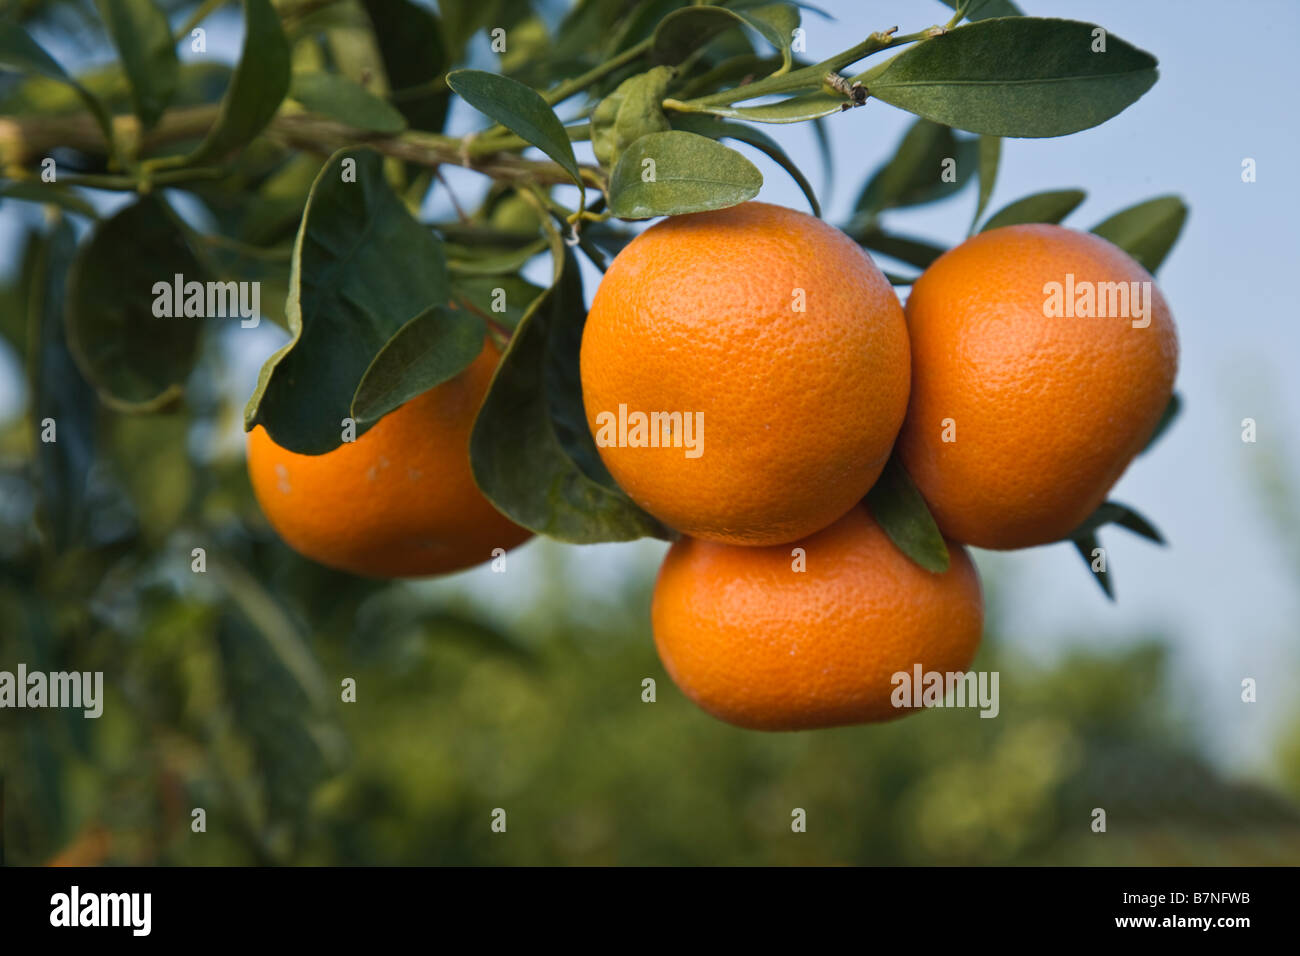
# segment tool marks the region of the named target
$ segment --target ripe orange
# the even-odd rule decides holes
[[[1135,329],[1133,317],[1112,315],[1124,304],[1099,283],[1151,283],[1150,274],[1119,248],[1099,237],[1053,225],[1016,225],[977,235],[938,258],[917,281],[905,306],[912,345],[912,390],[908,416],[898,440],[902,461],[923,494],[944,534],[964,543],[994,549],[1024,548],[1062,539],[1094,511],[1153,432],[1171,395],[1177,364],[1177,339],[1169,309],[1154,284],[1150,284],[1150,325]],[[1089,284],[1112,317],[1046,317],[1051,282],[1064,293],[1073,285],[1076,304]]]
[[[663,522],[692,536],[736,544],[759,545],[791,541],[826,527],[863,497],[882,470],[905,412],[909,381],[909,350],[901,307],[892,287],[859,246],[842,233],[812,216],[764,203],[752,202],[724,210],[670,217],[637,236],[612,262],[595,295],[581,344],[581,381],[587,418],[607,469],[630,497]],[[618,447],[620,408],[631,426],[635,414],[677,413],[666,447]],[[684,425],[702,422],[701,454],[688,458]],[[628,427],[628,446],[638,435]]]
[[[791,544],[750,549],[683,537],[670,549],[656,583],[652,611],[655,640],[665,668],[685,694],[714,716],[742,727],[769,730],[806,729],[891,719],[909,712],[892,704],[893,675],[915,669],[944,673],[964,671],[974,658],[982,631],[982,599],[976,570],[960,545],[950,544],[951,568],[939,576],[920,568],[899,551],[861,505],[831,526],[795,544],[806,552],[806,571],[794,571]]]
[[[500,355],[491,342],[463,373],[403,404],[355,440],[321,456],[297,454],[277,445],[261,425],[248,435],[248,469],[256,497],[273,528],[296,551],[324,565],[368,577],[402,577],[438,574],[465,568],[492,558],[494,548],[510,549],[531,535],[499,513],[476,487],[471,472],[467,445],[474,420]]]

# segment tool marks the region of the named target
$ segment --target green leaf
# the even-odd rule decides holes
[[[448,256],[460,256],[448,259],[448,269],[459,275],[477,275],[484,276],[514,273],[535,257],[546,250],[546,239],[539,238],[533,242],[515,249],[477,249],[463,248],[459,249],[447,248]]]
[[[517,327],[527,309],[545,290],[517,275],[477,276],[453,275],[452,288],[454,297],[467,308],[481,315],[489,315],[495,321],[512,330]]]
[[[975,227],[986,208],[994,188],[1000,163],[1001,145],[1000,138],[984,135],[979,138],[978,152],[979,156],[978,172],[979,184],[978,202],[968,235],[973,234]]]
[[[0,187],[0,197],[46,204],[51,204],[93,220],[98,219],[98,212],[92,204],[70,188],[56,183],[48,183],[35,181],[28,181],[7,183]]]
[[[338,74],[315,71],[294,75],[292,82],[290,96],[309,110],[331,118],[351,127],[387,134],[399,133],[406,128],[406,120],[402,113],[358,84]]]
[[[653,132],[662,132],[672,128],[660,107],[666,90],[674,75],[672,68],[661,66],[628,78],[598,104],[591,116],[591,142],[594,155],[604,168],[612,169],[626,147],[643,135]]]
[[[515,522],[541,534],[576,543],[630,540],[646,536],[667,536],[666,530],[617,488],[601,464],[586,422],[578,372],[579,348],[585,317],[581,280],[576,261],[561,243],[553,247],[556,265],[554,284],[533,303],[518,328],[498,368],[475,423],[470,443],[471,462],[476,482],[493,504]]]
[[[970,0],[965,16],[966,21],[973,21],[1012,16],[1023,16],[1023,12],[1010,0]],[[959,0],[941,0],[949,7],[956,10]]]
[[[156,282],[172,286],[175,274],[183,275],[185,282],[205,282],[208,278],[188,242],[182,226],[159,193],[145,196],[98,224],[74,261],[68,279],[67,331],[69,347],[83,373],[109,404],[126,411],[151,411],[163,407],[177,396],[196,359],[202,319],[194,316],[159,317],[154,314]]]
[[[1175,392],[1171,395],[1164,411],[1152,434],[1148,440],[1141,453],[1149,451],[1165,433],[1181,413],[1182,401],[1179,394]]]
[[[1084,561],[1087,568],[1094,577],[1106,596],[1113,602],[1115,598],[1110,572],[1107,565],[1101,570],[1093,570],[1092,566],[1093,558],[1092,553],[1099,548],[1098,540],[1094,532],[1085,532],[1072,539],[1073,544]]]
[[[757,195],[762,185],[762,176],[758,169],[739,153],[704,136],[676,130],[645,135],[629,146],[620,159],[610,178],[610,212],[621,219],[641,219],[724,208],[747,201]]]
[[[872,229],[860,234],[850,233],[862,246],[924,270],[947,250],[941,247],[925,241],[886,233],[878,229]]]
[[[870,78],[869,89],[873,97],[937,122],[989,136],[1032,137],[1061,136],[1095,126],[1113,117],[1142,96],[1157,81],[1156,58],[1111,34],[1105,34],[1106,53],[1093,52],[1095,25],[1063,19],[1010,17],[978,21],[916,45],[894,58]]]
[[[919,118],[908,129],[892,158],[873,175],[859,195],[854,210],[869,219],[883,210],[927,203],[953,195],[975,178],[967,173],[975,168],[976,142],[973,138],[957,138],[949,127]],[[945,162],[956,161],[955,175],[948,177]]]
[[[789,173],[809,201],[813,214],[821,217],[821,208],[811,185],[800,169],[793,162],[777,142],[761,131],[744,124],[701,114],[681,114],[673,122],[674,128],[705,136],[715,140],[726,138],[738,140],[760,150]]]
[[[79,372],[67,348],[63,315],[68,271],[76,248],[73,227],[61,220],[48,238],[39,239],[31,275],[28,302],[32,354],[29,359],[30,419],[38,438],[33,442],[37,515],[56,553],[62,553],[83,534],[89,515],[87,480],[93,462],[96,437],[96,405],[94,391]],[[54,442],[39,439],[49,418],[56,429]]]
[[[1086,195],[1084,191],[1071,189],[1036,193],[1011,203],[990,217],[978,231],[983,232],[1005,226],[1032,223],[1059,223],[1084,201]]]
[[[845,101],[843,97],[822,92],[814,92],[758,106],[741,106],[711,105],[701,111],[712,115],[753,122],[780,124],[798,123],[821,118],[841,111]]]
[[[68,74],[59,64],[16,23],[0,20],[0,67],[28,74],[34,74],[66,85],[73,89],[94,117],[107,142],[112,143],[114,139],[112,123],[108,113],[102,102]]]
[[[409,0],[362,0],[370,18],[394,104],[413,129],[436,132],[443,128],[450,97],[448,90],[433,88],[449,64],[440,20],[433,12]]]
[[[791,44],[794,30],[798,27],[800,20],[797,6],[779,3],[740,8],[694,6],[675,11],[661,20],[653,35],[651,55],[654,61],[661,64],[676,64],[729,28],[744,25],[753,29],[782,54],[782,71],[788,71],[792,64]]]
[[[1076,538],[1096,531],[1104,525],[1115,524],[1157,544],[1165,545],[1164,538],[1151,522],[1131,507],[1112,501],[1106,501],[1095,510],[1069,537]]]
[[[325,164],[312,187],[294,248],[287,313],[293,339],[266,361],[245,414],[246,428],[262,423],[276,442],[298,453],[321,454],[341,445],[342,420],[351,416],[352,399],[374,359],[411,320],[451,298],[441,242],[412,217],[383,176],[383,158],[369,147],[340,150]],[[355,180],[344,181],[343,174],[355,164]]]
[[[154,126],[170,102],[176,90],[179,66],[171,31],[166,17],[152,0],[95,0],[96,6],[121,60],[123,70],[129,82],[133,109],[145,130]]]
[[[486,326],[480,317],[464,310],[435,305],[406,323],[379,351],[363,375],[352,401],[352,416],[360,426],[369,426],[407,401],[440,384],[453,378],[470,365],[483,349]]]
[[[483,71],[462,69],[447,74],[447,82],[459,96],[472,106],[538,148],[565,169],[578,185],[582,185],[581,174],[568,137],[559,119],[540,94],[515,80]]]
[[[892,457],[877,482],[866,497],[866,504],[877,522],[896,546],[909,558],[924,569],[933,573],[944,573],[949,569],[950,559],[946,544],[925,502],[902,464]]]
[[[1125,209],[1095,226],[1091,231],[1123,249],[1152,274],[1156,272],[1177,240],[1188,214],[1188,207],[1179,197],[1170,195],[1155,198]]]
[[[185,160],[189,165],[198,165],[235,151],[253,140],[265,127],[280,107],[290,85],[290,48],[277,13],[268,0],[244,0],[245,20],[244,44],[238,64],[221,104],[216,121],[202,142]]]

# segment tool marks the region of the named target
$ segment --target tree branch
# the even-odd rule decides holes
[[[313,114],[282,112],[274,118],[263,134],[282,145],[325,156],[347,146],[367,144],[385,155],[431,168],[446,165],[466,167],[495,179],[515,182],[526,181],[549,185],[572,183],[571,176],[559,165],[550,161],[525,159],[507,152],[475,154],[466,149],[464,140],[412,130],[393,136],[377,136]],[[90,115],[79,113],[49,117],[11,117],[0,119],[0,170],[30,178],[32,168],[55,147],[69,147],[91,155],[108,155],[104,135]],[[171,144],[200,139],[217,119],[217,105],[168,110],[156,127],[142,136],[137,118],[125,115],[113,117],[114,134],[128,155],[147,155]],[[581,172],[588,185],[603,189],[603,172],[596,166],[581,166]]]

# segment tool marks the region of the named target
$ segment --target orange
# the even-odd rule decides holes
[[[793,545],[750,548],[684,538],[670,548],[655,586],[652,613],[655,640],[665,668],[686,695],[716,717],[742,727],[767,730],[809,729],[891,719],[909,713],[909,707],[894,707],[895,673],[962,672],[971,664],[981,638],[983,612],[980,585],[973,564],[959,545],[950,544],[951,565],[943,575],[926,571],[902,554],[860,505],[831,526]],[[807,570],[796,572],[793,546],[804,550]]]
[[[1068,535],[1094,511],[1153,432],[1171,396],[1179,351],[1171,313],[1147,271],[1120,249],[1100,237],[1054,225],[1016,225],[979,234],[939,257],[915,283],[905,309],[912,342],[912,388],[909,412],[898,441],[902,462],[926,499],[943,534],[964,543],[994,549],[1012,549],[1049,543]],[[1149,291],[1149,325],[1131,299],[1127,311],[1102,283],[1138,283],[1139,300]],[[1085,317],[1087,289],[1092,288],[1095,313],[1103,297],[1109,317]],[[1075,304],[1073,316],[1059,315],[1068,299]],[[1058,315],[1045,315],[1048,304]]]
[[[580,369],[586,415],[606,468],[632,499],[669,526],[698,538],[758,546],[791,541],[826,527],[861,499],[880,474],[906,410],[910,355],[902,309],[892,287],[859,246],[842,233],[811,215],[752,201],[724,210],[671,217],[642,232],[613,260],[594,297],[581,344]],[[638,447],[633,415],[676,414],[668,428],[642,430],[639,437],[660,447]],[[697,456],[688,454],[694,437],[701,437]]]
[[[248,468],[254,492],[269,522],[290,547],[321,564],[367,577],[402,577],[438,574],[465,568],[492,558],[494,548],[510,549],[531,535],[499,513],[479,491],[472,477],[468,453],[470,430],[500,355],[491,342],[463,373],[405,403],[356,439],[320,456],[297,454],[277,445],[261,425],[248,435]]]

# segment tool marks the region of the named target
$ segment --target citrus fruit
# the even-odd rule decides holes
[[[465,568],[492,558],[494,549],[510,549],[531,535],[499,513],[478,490],[472,478],[468,453],[470,430],[500,355],[489,341],[473,363],[456,377],[408,401],[351,442],[322,455],[300,455],[278,445],[260,425],[248,433],[247,462],[253,489],[266,517],[283,540],[301,554],[327,566],[368,577],[404,577],[437,574]]]
[[[797,543],[805,552],[806,570],[797,571],[791,545],[747,548],[683,537],[670,548],[656,582],[652,610],[654,637],[665,668],[684,693],[709,713],[741,727],[769,730],[807,729],[892,719],[909,712],[891,700],[896,672],[964,672],[976,653],[982,630],[982,598],[976,570],[960,545],[950,544],[951,565],[944,574],[932,574],[914,563],[896,548],[861,505],[827,528]]]
[[[945,535],[967,544],[996,549],[1022,548],[1059,540],[1076,528],[1094,511],[1153,432],[1171,396],[1179,350],[1170,311],[1146,270],[1120,249],[1100,237],[1054,225],[1011,225],[974,236],[937,259],[915,283],[905,309],[913,348],[910,408],[898,444],[900,456]]]
[[[580,369],[585,412],[606,468],[633,500],[669,526],[696,537],[737,544],[760,545],[792,541],[829,525],[862,498],[882,470],[905,412],[909,379],[908,341],[901,307],[892,287],[859,246],[841,232],[809,215],[757,201],[721,210],[671,217],[642,232],[613,260],[594,297],[581,342]],[[649,428],[636,429],[636,415],[651,417]]]

